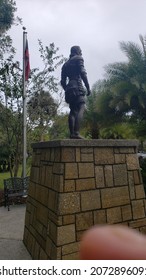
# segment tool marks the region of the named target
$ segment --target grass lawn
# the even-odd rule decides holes
[[[4,187],[4,185],[3,180],[9,178],[10,176],[10,172],[6,172],[4,173],[0,173],[0,189],[3,189]]]
[[[4,187],[4,185],[3,180],[11,177],[10,174],[10,172],[3,172],[5,173],[0,173],[0,189],[3,189]],[[22,166],[20,166],[17,177],[21,177],[22,171]],[[27,176],[29,176],[28,173]]]

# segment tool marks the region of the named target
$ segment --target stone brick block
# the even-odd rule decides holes
[[[93,212],[94,222],[94,224],[105,224],[107,222],[106,211],[104,210],[97,210]]]
[[[104,148],[106,147],[102,148],[102,147],[100,148],[96,148],[94,149],[95,163],[95,164],[99,165],[97,164],[114,164],[114,159],[113,148]]]
[[[115,154],[115,163],[118,164],[126,163],[126,158],[125,154]]]
[[[81,192],[81,207],[82,211],[86,211],[91,210],[100,209],[101,207],[100,197],[100,193],[99,190],[90,190],[92,191]]]
[[[36,185],[36,192],[35,196],[37,201],[38,201],[42,204],[46,206],[48,205],[48,200],[49,192],[48,188],[38,185]]]
[[[26,211],[30,212],[31,210],[32,205],[29,200],[29,199],[28,197],[26,207]]]
[[[63,225],[72,224],[76,223],[75,222],[75,215],[66,215],[64,216],[63,217]]]
[[[142,226],[146,226],[146,218],[141,218],[143,219],[134,220],[136,221],[131,221],[129,222],[129,226],[133,228],[137,228]]]
[[[35,246],[37,242],[35,236],[33,236],[31,242],[32,242],[31,253],[34,260],[34,256]]]
[[[123,147],[119,149],[120,153],[129,154],[134,154],[135,152],[135,151],[134,147]]]
[[[65,180],[64,183],[64,192],[71,192],[75,191],[75,180]]]
[[[40,259],[40,246],[36,241],[35,244],[33,251],[33,259],[36,260]]]
[[[127,172],[126,165],[124,164],[117,164],[119,165],[115,165],[113,166],[114,182],[115,186],[123,186],[128,184]]]
[[[54,260],[58,260],[56,259],[60,260],[61,258],[61,250],[60,246],[58,249],[57,247],[48,236],[46,244],[46,252],[49,257],[49,259]]]
[[[65,193],[59,194],[58,207],[58,214],[60,215],[64,215],[76,213],[80,211],[80,194],[77,192],[73,193]]]
[[[38,204],[37,211],[36,216],[37,214],[37,218],[43,225],[47,226],[48,218],[48,208],[44,206],[39,203]]]
[[[75,152],[76,150],[76,162],[80,162],[81,160],[81,155],[80,148],[76,148]]]
[[[94,164],[92,163],[78,163],[79,169],[79,178],[87,178],[94,177]]]
[[[146,234],[146,226],[142,227],[139,228],[141,229],[139,229],[142,234]]]
[[[135,188],[133,175],[133,171],[128,171],[128,175],[129,189],[130,197],[132,200],[135,199],[136,195],[135,197]]]
[[[48,162],[49,161],[50,161],[51,156],[50,158],[51,154],[51,149],[47,148],[42,150],[41,149],[41,154],[43,151],[43,158],[42,156],[41,160],[44,160]]]
[[[26,210],[25,220],[25,224],[28,229],[30,225],[30,218],[31,214],[27,211]]]
[[[79,251],[79,244],[80,246],[79,242],[74,242],[76,243],[73,243],[65,245],[62,246],[62,255],[65,255],[74,253]]]
[[[99,188],[103,188],[105,186],[104,171],[102,166],[95,166],[95,173],[96,187]]]
[[[50,159],[50,150],[46,149],[43,149],[40,153],[40,160],[42,161],[46,161]]]
[[[34,219],[33,223],[33,227],[38,234],[43,238],[43,229],[44,227],[42,223],[41,222],[41,221]]]
[[[88,148],[87,153],[83,152],[85,153],[81,152],[81,162],[93,162],[93,149],[92,152],[88,152],[90,151]]]
[[[33,154],[32,162],[33,166],[38,167],[40,166],[41,154],[41,152]]]
[[[57,236],[57,246],[65,245],[66,244],[75,242],[76,237],[75,230],[75,226],[76,225],[73,224],[69,225],[58,227]]]
[[[62,216],[60,216],[49,210],[48,217],[48,219],[58,226],[61,226],[63,224],[62,220]]]
[[[45,241],[47,238],[47,227],[45,226],[43,226],[42,232],[42,236]]]
[[[102,206],[103,208],[107,208],[112,207],[125,205],[130,203],[128,187],[126,186],[124,186],[113,188],[101,189],[101,194]]]
[[[58,229],[57,225],[50,220],[49,219],[47,230],[47,242],[50,238],[56,245],[58,243],[56,243],[57,241],[57,233]],[[52,247],[51,246],[51,242],[50,241],[50,246],[48,243],[48,246]],[[46,251],[48,252],[46,253],[50,255],[50,252]],[[49,248],[48,249],[49,251]]]
[[[114,185],[113,170],[112,166],[111,165],[107,165],[104,167],[105,177],[106,187],[113,187]]]
[[[60,163],[56,162],[58,163],[54,163],[53,166],[53,174],[63,175],[64,173],[64,164]]]
[[[34,167],[34,165],[31,169],[30,176],[30,181],[35,182],[33,183],[37,182],[38,184],[39,180],[39,167]]]
[[[75,148],[69,147],[64,147],[66,148],[62,148],[61,161],[62,162],[75,162],[76,157],[76,153]]]
[[[53,161],[57,162],[61,162],[61,148],[59,147],[58,149],[56,146],[54,153],[55,160]]]
[[[76,214],[76,229],[77,231],[84,230],[85,230],[91,227],[92,225],[93,227],[93,214],[91,211],[89,212],[84,213]]]
[[[52,181],[52,189],[58,192],[63,192],[64,178],[64,176],[62,175],[53,174]]]
[[[36,212],[37,210],[36,210],[37,208],[36,209],[37,205],[36,205],[36,207],[32,206],[31,211],[30,211],[30,224],[33,224],[36,219]],[[37,204],[37,203],[36,203]]]
[[[130,202],[132,203],[132,204],[133,219],[135,219],[144,218],[145,216],[145,211],[144,204],[143,200],[137,200],[135,201]]]
[[[75,252],[77,253],[74,253],[62,256],[62,260],[79,260],[79,252]]]
[[[133,173],[134,181],[135,185],[138,185],[142,183],[142,180],[140,170],[134,170]]]
[[[43,186],[45,185],[45,178],[46,170],[46,166],[42,166],[44,165],[40,166],[39,175],[39,184]]]
[[[29,185],[29,189],[28,190],[29,196],[33,197],[34,199],[36,190],[36,184],[34,182],[30,181]]]
[[[113,150],[114,154],[120,154],[120,148],[116,147],[115,146]]]
[[[65,163],[65,179],[77,179],[78,177],[78,170],[77,163]]]
[[[52,188],[52,184],[53,172],[53,168],[52,164],[47,166],[46,165],[45,171],[46,169],[45,176],[45,180],[44,185],[48,187],[48,188]]]
[[[145,195],[144,186],[142,185],[136,185],[135,187],[136,199],[139,199],[144,198],[145,200]]]
[[[119,207],[115,207],[113,208],[107,209],[107,223],[114,224],[114,223],[118,223],[122,222],[121,208]]]
[[[48,208],[54,212],[57,213],[58,203],[58,193],[52,190],[49,190],[49,195],[48,204]]]
[[[122,219],[123,221],[127,221],[132,219],[132,216],[131,205],[126,205],[121,207],[122,215]]]
[[[84,154],[93,154],[93,148],[91,147],[81,147],[81,153]]]
[[[48,257],[45,251],[40,247],[40,260],[47,260],[48,258]]]
[[[54,163],[55,161],[55,149],[53,148],[51,148],[50,153],[50,161]]]
[[[79,191],[84,190],[95,189],[95,179],[93,178],[87,178],[85,179],[80,179],[76,180],[76,190]]]
[[[139,169],[139,163],[138,158],[136,154],[127,154],[126,156],[127,166],[128,170],[132,170]]]
[[[32,254],[33,248],[33,241],[35,240],[33,236],[29,230],[27,234],[27,240],[25,237],[24,242],[24,243],[28,249],[28,250],[30,253],[31,254]]]

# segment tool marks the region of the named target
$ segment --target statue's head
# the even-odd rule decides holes
[[[70,52],[71,52],[71,56],[78,55],[82,55],[82,52],[80,47],[78,46],[72,46]]]

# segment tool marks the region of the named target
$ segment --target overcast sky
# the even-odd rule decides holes
[[[30,63],[32,68],[41,66],[41,61],[39,57],[38,46],[38,39],[41,39],[44,46],[54,42],[56,47],[59,47],[59,53],[68,58],[71,46],[75,45],[79,45],[82,50],[89,81],[91,86],[99,79],[103,78],[104,72],[104,66],[110,63],[124,61],[126,58],[119,48],[119,41],[131,41],[139,44],[139,34],[146,35],[146,0],[16,0],[17,8],[17,15],[23,19],[23,25],[27,28],[29,45]],[[12,28],[9,32],[13,40],[13,43],[17,50],[17,58],[20,62],[22,59],[22,33],[23,35],[22,27],[17,26]]]

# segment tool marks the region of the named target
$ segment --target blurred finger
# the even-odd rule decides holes
[[[142,260],[146,260],[146,237],[142,234],[135,230],[129,228],[125,226],[115,225],[102,225],[100,226],[96,226],[92,228],[85,232],[82,239],[80,247],[80,259],[85,260],[123,260],[137,260],[135,259]]]

